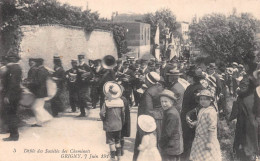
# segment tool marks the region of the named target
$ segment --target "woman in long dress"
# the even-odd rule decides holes
[[[221,153],[220,146],[219,142],[217,138],[217,113],[216,109],[213,104],[213,100],[214,98],[210,92],[209,90],[202,90],[199,95],[200,99],[200,104],[202,108],[200,109],[197,122],[193,124],[196,125],[195,138],[192,144],[190,159],[192,161],[221,161]]]

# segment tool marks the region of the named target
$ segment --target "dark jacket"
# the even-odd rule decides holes
[[[182,106],[181,115],[182,128],[183,132],[184,146],[184,151],[186,151],[185,147],[187,148],[191,148],[191,147],[186,147],[186,146],[190,145],[191,146],[192,141],[193,142],[195,135],[195,130],[194,128],[190,128],[186,121],[186,114],[190,111],[194,109],[199,105],[198,101],[196,101],[196,93],[203,89],[203,86],[198,82],[187,87],[186,91],[184,93]],[[195,120],[197,116],[194,116],[190,118]]]
[[[258,155],[259,151],[259,144],[258,146],[259,140],[258,136],[259,131],[258,128],[258,124],[256,118],[258,114],[257,113],[259,107],[256,107],[255,104],[259,98],[256,94],[255,91],[255,87],[252,81],[249,80],[248,90],[249,91],[241,93],[240,91],[238,98],[237,99],[236,107],[237,111],[237,121],[235,133],[234,146],[233,150],[234,149],[239,156],[241,150],[245,153],[249,156],[251,156]],[[241,82],[242,83],[248,79],[246,75]],[[241,144],[242,148],[242,150],[240,147]]]
[[[27,80],[27,88],[33,93],[35,93],[37,86],[36,88],[35,82],[37,71],[38,70],[36,66],[32,67],[31,67],[28,72],[28,76],[26,82]]]
[[[173,107],[169,109],[165,111],[164,110],[164,115],[162,125],[162,132],[160,140],[160,147],[162,148],[162,152],[163,151],[169,155],[180,155],[183,151],[183,141],[182,132],[181,121],[179,113],[175,107]]]
[[[121,131],[125,121],[125,114],[124,109],[125,111],[124,105],[121,107],[108,107],[105,102],[100,112],[100,116],[103,122],[103,130],[107,132],[120,131]]]
[[[158,118],[157,117],[162,119],[160,114],[157,114],[154,112],[156,108],[157,109],[161,108],[161,105],[159,95],[163,90],[163,86],[162,88],[161,84],[155,84],[147,89],[144,93],[141,98],[140,104],[138,110],[138,116],[143,114],[150,115],[154,116],[154,118]]]
[[[129,69],[124,73],[125,75],[121,77],[122,82],[122,86],[123,86],[125,90],[129,90],[129,92],[132,88],[132,85],[135,79],[135,77],[134,72],[130,69]],[[124,78],[127,77],[128,78],[126,82],[123,78]]]
[[[121,135],[123,137],[130,137],[131,131],[131,122],[130,111],[129,104],[126,98],[122,96],[121,98],[124,102],[125,112],[125,123],[123,125]]]
[[[6,65],[7,69],[7,70],[5,74],[3,89],[3,97],[7,97],[11,103],[11,101],[19,101],[21,94],[22,90],[21,89],[20,84],[22,80],[22,70],[19,64],[15,63],[10,63]]]
[[[35,95],[37,98],[43,98],[48,96],[47,87],[47,83],[46,85],[47,79],[48,79],[50,74],[49,73],[47,69],[43,66],[39,66],[37,72],[35,82],[36,86]]]
[[[53,77],[54,77],[58,80],[55,80],[56,84],[57,84],[57,88],[61,90],[64,88],[65,73],[64,69],[62,68],[64,67],[58,67],[53,70],[55,71],[52,76]]]
[[[78,87],[77,82],[77,69],[71,68],[72,69],[67,70],[65,74],[66,76],[68,89],[70,90],[74,90],[76,91]]]
[[[170,90],[174,93],[176,94],[177,98],[177,103],[176,107],[179,112],[181,111],[182,107],[183,98],[185,90],[185,89],[179,82],[175,82],[177,83],[172,84],[169,89]]]
[[[90,85],[90,82],[93,77],[93,72],[91,68],[86,64],[84,63],[83,65],[79,65],[77,69],[77,82],[79,86],[79,87],[88,86]],[[86,77],[84,77],[85,72],[86,73],[89,75]]]
[[[110,81],[114,81],[115,79],[115,74],[114,70],[110,69],[105,69],[103,67],[99,73],[101,76],[98,82],[98,84],[99,88],[103,90],[103,87],[106,82]]]

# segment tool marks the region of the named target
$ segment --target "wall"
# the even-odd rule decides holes
[[[21,64],[24,69],[24,72],[27,73],[29,68],[28,63],[28,59],[32,57],[33,58],[42,57],[45,61],[45,65],[53,69],[53,56],[56,55],[62,56],[63,67],[67,70],[71,67],[70,63],[71,59],[77,59],[77,55],[81,53],[85,54],[87,59],[102,59],[104,56],[109,54],[115,56],[117,59],[117,50],[115,42],[113,38],[113,34],[109,31],[99,30],[95,30],[90,33],[86,33],[82,28],[70,26],[52,25],[46,25],[42,26],[36,25],[31,26],[22,26],[21,28],[24,35],[21,44],[21,52],[20,54],[22,59]]]

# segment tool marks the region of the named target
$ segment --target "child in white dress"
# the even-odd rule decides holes
[[[157,143],[156,134],[155,129],[156,131],[156,124],[154,118],[148,115],[140,115],[138,118],[138,124],[144,134],[142,140],[141,144],[139,145],[138,150],[140,151],[138,156],[137,161],[162,161],[159,151],[157,148]]]
[[[195,137],[194,141],[193,141],[191,150],[190,159],[192,161],[221,161],[221,153],[220,146],[219,142],[217,138],[217,111],[213,104],[214,98],[209,90],[202,90],[199,94],[199,100],[201,107],[201,108],[198,115],[198,120],[194,122],[189,122],[187,123],[194,125],[192,126],[196,126]]]

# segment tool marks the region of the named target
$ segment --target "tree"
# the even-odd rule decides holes
[[[194,21],[190,26],[190,37],[193,43],[197,47],[203,52],[207,54],[216,60],[227,62],[236,61],[240,63],[248,63],[253,61],[254,57],[254,52],[256,48],[256,40],[255,42],[254,37],[256,30],[256,19],[249,14],[245,13],[238,15],[234,12],[231,16],[227,16],[220,14],[212,14],[206,15],[199,20],[198,22]]]
[[[143,17],[143,22],[151,25],[151,43],[154,44],[154,40],[156,32],[157,26],[158,24],[160,28],[160,41],[163,37],[163,30],[165,27],[169,28],[169,31],[173,33],[174,32],[176,31],[177,27],[176,17],[170,9],[162,9],[160,10],[159,10],[154,13],[149,13],[145,14],[144,19]]]

